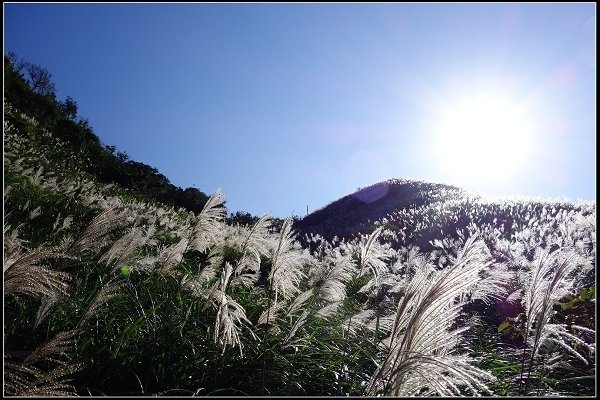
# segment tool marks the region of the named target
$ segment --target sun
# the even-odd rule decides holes
[[[485,182],[494,182],[499,183],[507,181],[520,171],[528,155],[532,126],[526,111],[515,102],[501,96],[489,95],[482,95],[470,98],[466,98],[448,107],[440,113],[436,129],[435,156],[445,176],[455,182],[465,184]]]

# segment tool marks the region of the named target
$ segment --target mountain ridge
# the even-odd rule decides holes
[[[342,197],[307,215],[296,223],[295,228],[302,233],[317,233],[329,240],[336,236],[346,238],[354,237],[361,231],[370,230],[372,225],[367,222],[378,220],[393,212],[403,209],[414,208],[446,199],[450,195],[462,195],[468,192],[455,186],[422,180],[403,178],[389,178],[372,184]],[[344,225],[338,223],[342,216],[345,221]]]

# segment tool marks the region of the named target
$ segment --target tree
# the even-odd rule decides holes
[[[51,95],[55,93],[55,88],[54,84],[51,79],[52,75],[49,71],[42,67],[37,65],[28,63],[25,68],[28,74],[29,82],[30,87],[33,92],[46,96],[47,95]]]
[[[59,102],[59,108],[62,114],[67,118],[73,120],[76,118],[78,110],[78,106],[76,102],[69,96],[68,95],[64,102]]]
[[[13,71],[21,78],[23,78],[22,72],[24,68],[28,65],[28,63],[22,59],[18,59],[16,54],[14,52],[8,51],[9,52],[5,52],[5,61],[8,61],[12,67]]]

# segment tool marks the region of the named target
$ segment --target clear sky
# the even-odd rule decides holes
[[[135,160],[157,167],[175,186],[196,187],[209,195],[221,186],[230,212],[240,211],[284,217],[293,213],[302,216],[358,189],[387,178],[412,178],[456,185],[464,189],[496,195],[524,195],[596,200],[596,3],[467,4],[375,3],[285,4],[100,4],[28,4],[4,3],[4,48],[31,63],[40,65],[51,71],[59,100],[71,96],[104,144],[115,146]]]

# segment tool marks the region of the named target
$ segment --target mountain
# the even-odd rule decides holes
[[[297,221],[294,227],[299,234],[300,242],[311,247],[318,242],[311,240],[316,234],[329,241],[336,239],[352,240],[374,231],[377,227],[383,226],[387,243],[397,249],[407,246],[415,246],[426,253],[447,245],[454,240],[463,240],[476,232],[488,232],[488,245],[494,253],[496,239],[514,240],[516,235],[527,234],[545,223],[557,232],[565,230],[563,221],[577,221],[595,218],[595,202],[572,202],[568,200],[526,197],[514,197],[502,198],[475,194],[453,186],[416,180],[402,179],[392,179],[376,183],[339,199]],[[537,240],[538,245],[547,246],[557,245],[543,233]],[[580,238],[591,251],[592,245],[589,238]]]
[[[372,231],[374,222],[382,219],[389,214],[400,210],[415,209],[454,197],[465,195],[465,191],[454,186],[417,180],[401,179],[391,179],[376,183],[345,196],[306,216],[295,224],[295,228],[301,233],[311,233],[318,234],[329,240],[334,237],[350,239],[361,233]]]
[[[290,218],[281,222],[240,212],[226,220],[225,199],[218,190],[204,203],[198,191],[178,199],[176,189],[153,167],[128,160],[125,154],[102,144],[85,121],[76,121],[75,101],[56,102],[50,85],[37,94],[5,64],[4,144],[4,393],[10,396],[69,396],[97,394],[120,396],[184,394],[196,395],[351,396],[403,394],[476,395],[475,387],[507,397],[529,394],[570,397],[595,394],[595,315],[596,214],[594,202],[575,203],[541,199],[489,198],[443,184],[397,179],[380,182],[338,200],[295,223],[300,244],[295,240]],[[327,242],[312,232],[349,240]],[[533,392],[519,384],[526,375]]]
[[[9,52],[4,54],[4,76],[5,122],[11,125],[22,139],[28,141],[29,145],[41,149],[47,154],[49,159],[62,160],[52,168],[60,167],[67,174],[74,170],[79,170],[103,184],[114,184],[129,191],[131,195],[138,198],[183,208],[199,214],[208,199],[206,194],[195,188],[181,188],[172,184],[169,179],[153,167],[130,159],[126,153],[117,150],[115,146],[103,144],[86,119],[78,118],[78,105],[69,95],[64,101],[57,100],[54,84],[51,80],[51,73],[44,68],[19,59],[14,53]]]

